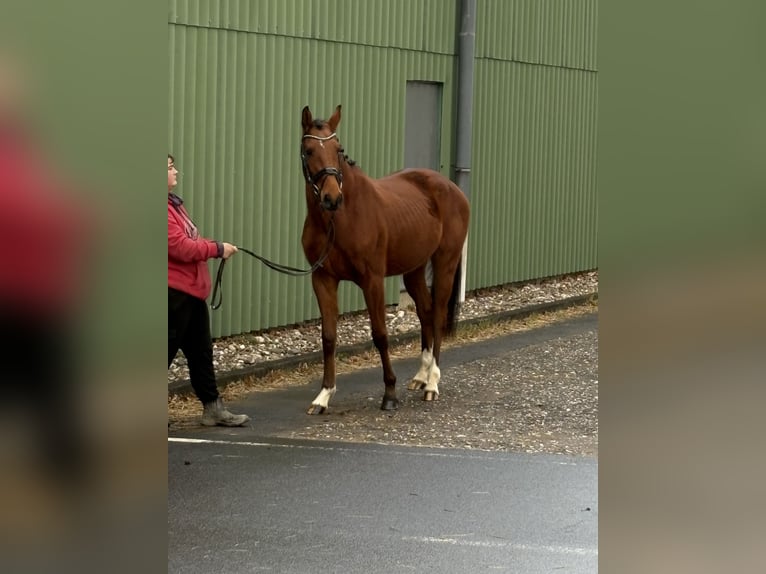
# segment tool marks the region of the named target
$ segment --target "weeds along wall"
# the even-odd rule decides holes
[[[327,118],[338,103],[344,107],[338,134],[346,151],[370,177],[378,177],[404,167],[406,94],[408,80],[441,84],[439,161],[442,173],[453,178],[460,0],[169,0],[169,147],[180,171],[178,188],[203,235],[241,245],[282,264],[306,268],[300,240],[306,208],[299,154],[301,109],[308,104],[316,117]],[[596,268],[595,120],[596,116],[596,0],[548,1],[477,1],[471,190],[472,220],[468,235],[467,290]],[[225,265],[222,308],[212,313],[215,338],[298,323],[319,317],[309,277],[290,277],[276,272],[241,253]],[[359,288],[342,282],[338,297],[341,313],[365,309]],[[386,280],[387,301],[398,301],[399,278]],[[210,261],[213,278],[219,262]]]

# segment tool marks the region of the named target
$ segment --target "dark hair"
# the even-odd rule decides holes
[[[169,153],[168,154],[168,159],[173,163],[175,163],[175,159],[173,155]]]

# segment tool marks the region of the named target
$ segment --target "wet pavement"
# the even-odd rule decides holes
[[[168,572],[374,573],[379,572],[597,572],[597,429],[591,419],[597,412],[597,313],[522,333],[451,349],[443,355],[441,397],[436,403],[423,403],[417,393],[406,391],[406,377],[416,370],[416,359],[395,361],[402,407],[394,414],[379,411],[382,386],[379,367],[338,376],[338,390],[328,414],[309,418],[304,411],[319,389],[319,382],[252,394],[234,407],[253,416],[253,426],[239,429],[193,427],[169,432]],[[539,444],[550,452],[529,452],[529,445]],[[566,443],[575,454],[555,454]]]

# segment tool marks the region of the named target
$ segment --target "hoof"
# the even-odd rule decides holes
[[[399,401],[395,398],[384,398],[381,405],[381,410],[388,411],[397,410],[399,406]]]
[[[426,382],[413,379],[408,385],[408,390],[421,390],[425,388],[426,384]]]
[[[309,415],[317,415],[324,414],[326,411],[326,407],[319,405],[312,404],[307,411],[308,416]]]
[[[438,400],[438,396],[439,396],[438,392],[431,390],[424,392],[423,399],[425,401],[433,401]]]

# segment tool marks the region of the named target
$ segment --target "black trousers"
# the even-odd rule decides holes
[[[214,401],[218,398],[219,394],[216,384],[213,362],[213,348],[209,320],[209,312],[205,301],[169,287],[168,314],[168,368],[180,348],[188,362],[190,382],[196,395],[203,404]]]

